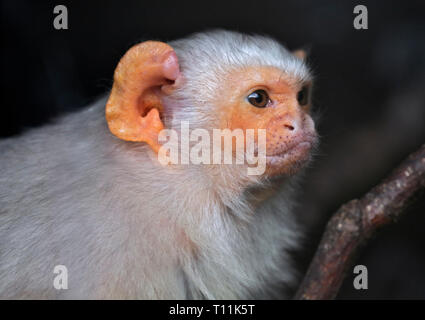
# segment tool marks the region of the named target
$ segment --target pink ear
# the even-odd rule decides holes
[[[306,51],[302,49],[299,49],[292,52],[292,54],[298,58],[302,60],[304,60],[305,59],[307,55]]]
[[[158,134],[164,128],[159,115],[163,108],[161,98],[162,91],[155,88],[169,87],[170,82],[174,82],[180,75],[178,60],[174,50],[167,44],[155,41],[147,41],[132,47],[121,59],[114,73],[114,83],[106,107],[106,117],[110,131],[118,138],[129,141],[140,141],[147,142],[157,152],[160,146],[157,140]]]
[[[165,59],[163,63],[163,70],[164,76],[168,79],[172,80],[176,80],[180,74],[178,59],[176,54],[174,51],[170,51]]]

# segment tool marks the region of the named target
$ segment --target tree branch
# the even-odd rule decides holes
[[[352,265],[356,256],[361,248],[376,230],[385,225],[398,220],[406,207],[418,192],[425,190],[425,143],[419,150],[412,154],[405,160],[380,184],[375,187],[360,199],[355,199],[345,204],[336,212],[328,223],[321,241],[307,272],[296,294],[294,299],[332,299],[336,296],[348,270]]]

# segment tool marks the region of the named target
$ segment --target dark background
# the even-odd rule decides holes
[[[299,219],[307,228],[309,237],[304,250],[297,255],[301,270],[305,270],[318,243],[327,219],[342,203],[360,196],[377,183],[406,156],[425,142],[425,5],[423,1],[225,1],[62,1],[1,1],[1,33],[2,37],[0,138],[15,135],[29,127],[42,125],[57,115],[82,108],[110,89],[113,71],[121,55],[133,44],[146,39],[170,40],[210,28],[223,28],[245,32],[269,34],[293,49],[304,47],[310,48],[309,62],[316,76],[314,99],[316,111],[320,114],[321,149],[312,168],[308,171],[299,201]],[[358,264],[367,265],[369,273],[369,290],[357,291],[352,287],[353,275],[349,274],[338,298],[425,298],[425,202],[423,196],[409,210],[408,215],[397,224],[387,228],[371,241],[358,260]],[[369,14],[369,30],[355,30],[353,26],[353,7],[358,4],[366,4]],[[69,30],[55,30],[53,26],[53,7],[60,4],[67,5],[69,16]]]

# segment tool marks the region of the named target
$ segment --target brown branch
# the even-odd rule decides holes
[[[333,216],[328,223],[321,241],[307,272],[296,294],[294,299],[333,299],[337,294],[344,278],[360,249],[377,229],[387,224],[398,220],[406,207],[418,192],[425,189],[425,143],[418,151],[412,154],[381,183],[375,187],[360,199],[352,200],[341,207]]]

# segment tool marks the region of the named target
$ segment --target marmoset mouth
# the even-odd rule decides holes
[[[270,153],[267,152],[266,156],[271,158],[274,157],[284,157],[291,153],[294,149],[302,148],[304,146],[305,149],[305,144],[309,144],[310,148],[317,144],[317,136],[312,134],[302,134],[304,135],[299,135],[299,137],[298,138],[294,137],[291,142],[291,143],[285,145],[279,150],[274,150]]]
[[[267,164],[275,165],[280,163],[283,161],[301,160],[301,162],[304,157],[305,158],[309,157],[309,153],[312,147],[312,142],[308,141],[304,141],[299,143],[295,145],[285,149],[283,152],[271,155],[267,155],[266,157],[267,161]]]
[[[317,143],[317,137],[313,135],[308,135],[297,141],[295,141],[281,151],[266,156],[266,163],[269,174],[287,174],[291,175],[294,174],[302,168],[311,158],[311,151]]]

